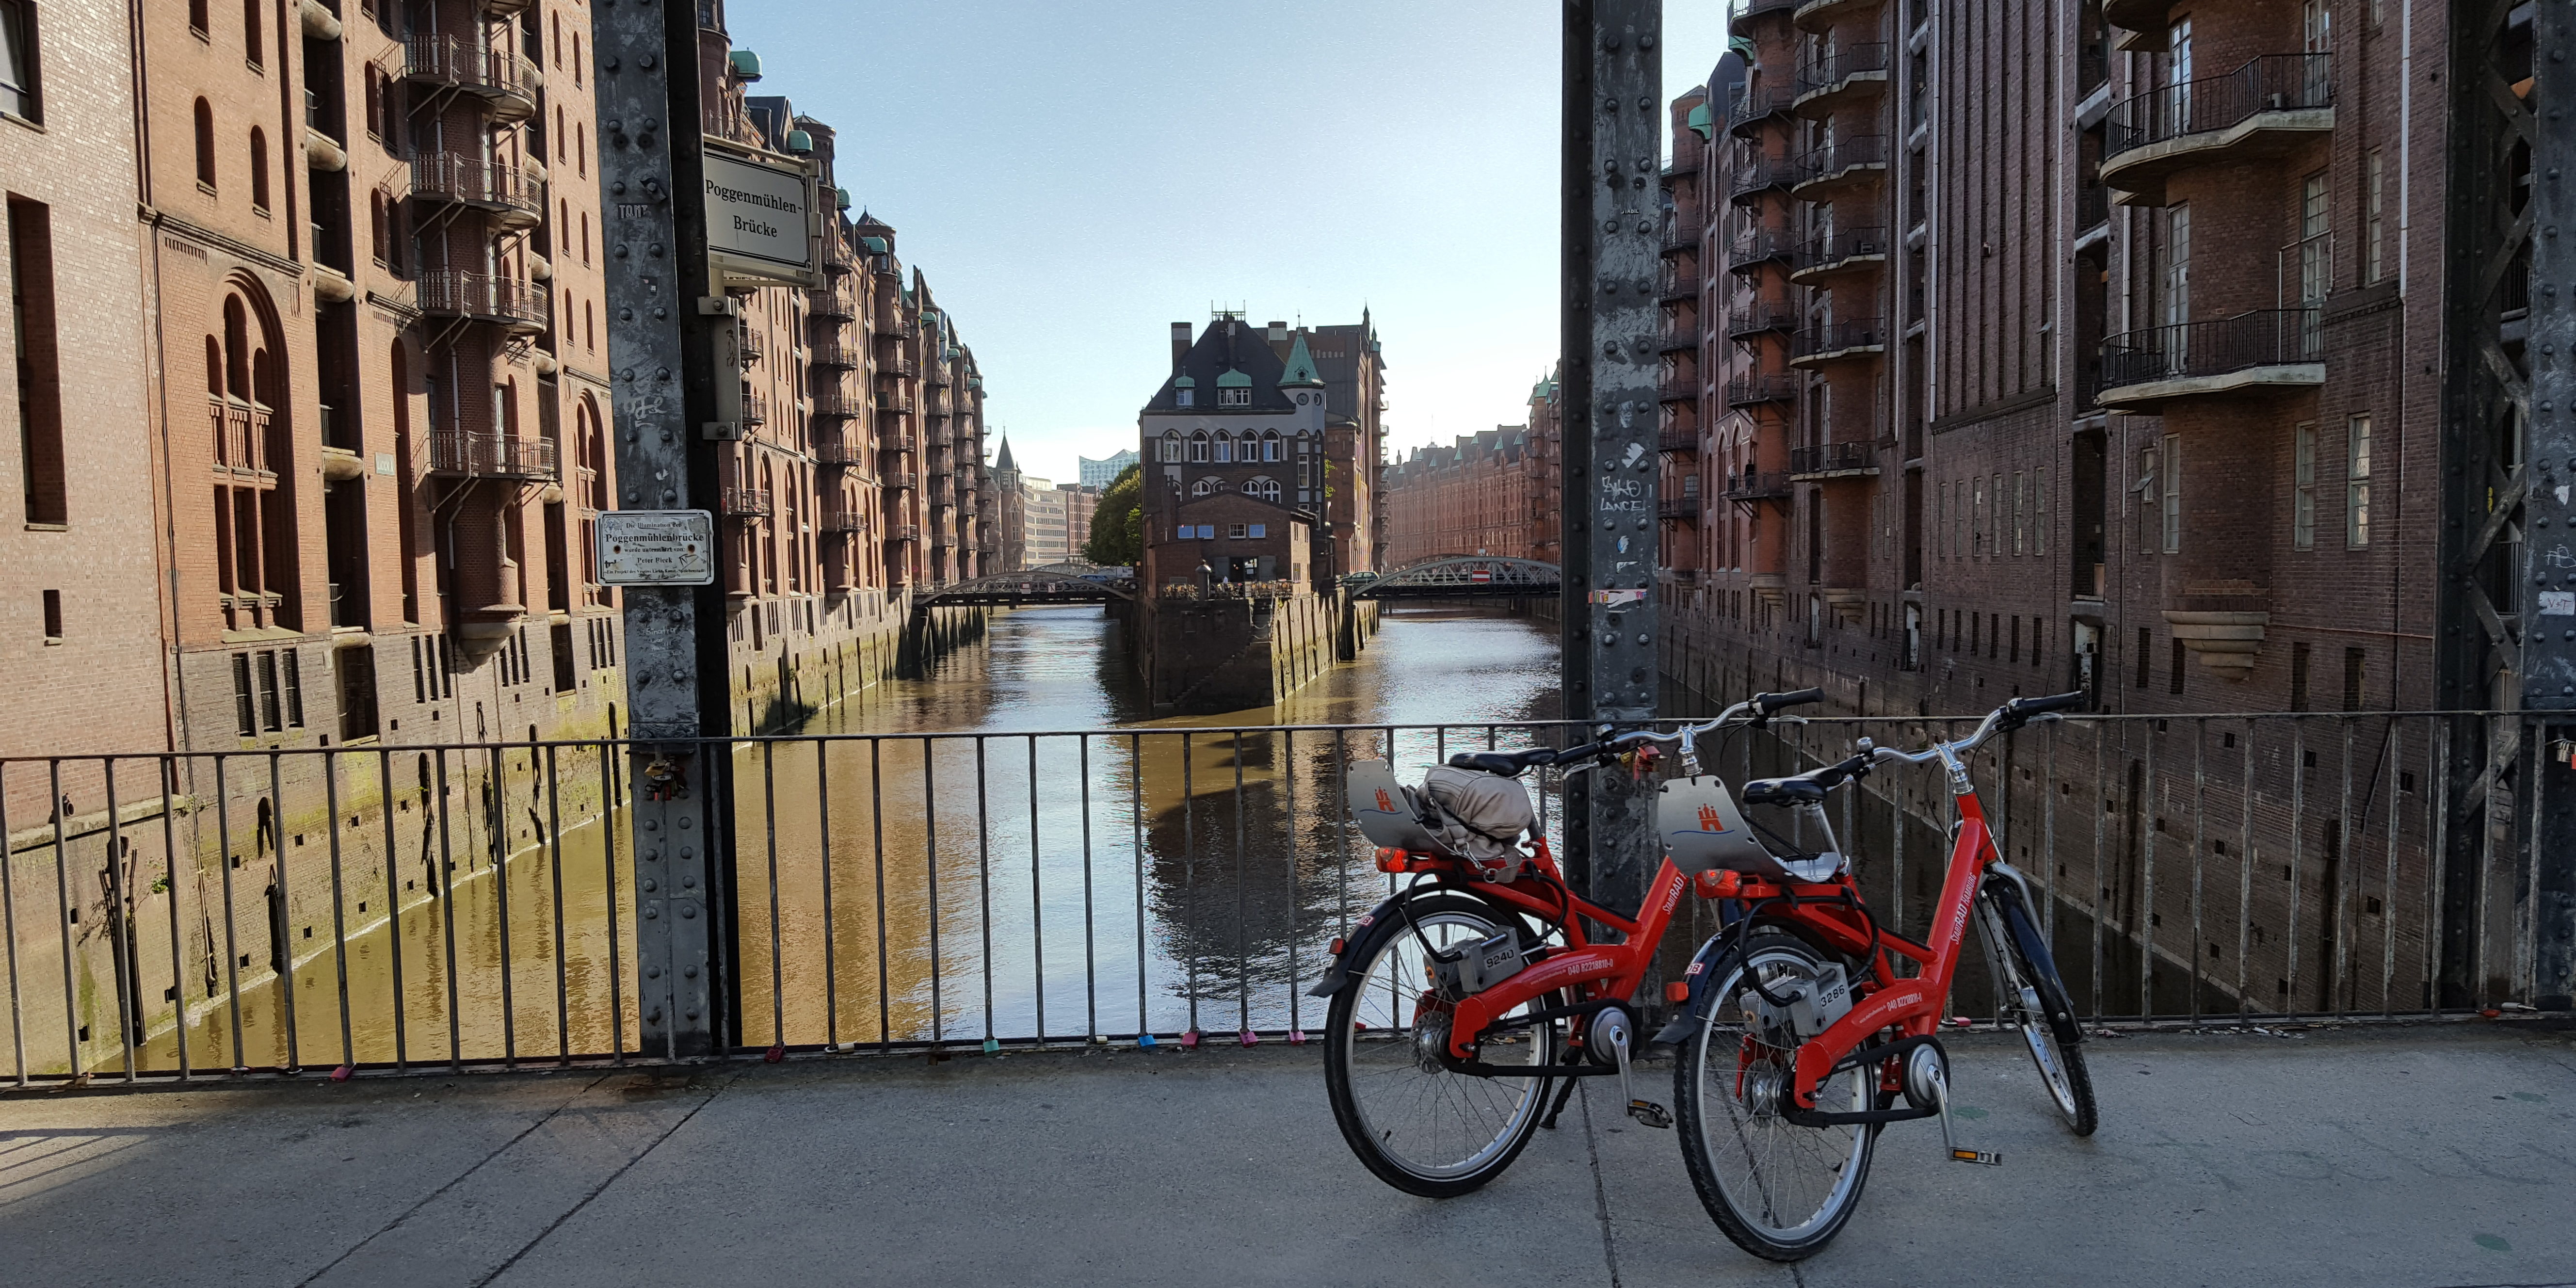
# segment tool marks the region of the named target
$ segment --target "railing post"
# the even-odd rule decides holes
[[[612,398],[621,509],[705,509],[718,495],[717,445],[700,437],[696,426],[713,418],[715,345],[697,301],[709,293],[702,203],[695,12],[690,5],[662,0],[631,0],[594,9],[602,184],[613,196],[603,213],[607,238],[624,253],[605,259],[614,368]],[[725,772],[729,715],[722,586],[628,586],[623,597],[632,733],[639,1018],[644,1050],[687,1060],[719,1056],[740,1038],[736,936],[720,932],[733,907],[732,774]]]
[[[1563,38],[1562,390],[1565,413],[1563,480],[1562,686],[1566,713],[1576,720],[1634,724],[1654,717],[1659,403],[1656,313],[1652,292],[1659,253],[1661,0],[1569,0]],[[1568,867],[1594,900],[1621,910],[1638,906],[1654,858],[1649,795],[1630,774],[1611,770],[1571,779],[1566,814]]]

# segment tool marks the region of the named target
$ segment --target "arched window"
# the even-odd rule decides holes
[[[382,190],[370,194],[371,255],[375,263],[381,267],[391,267],[391,242],[389,216],[386,201]]]
[[[270,187],[269,183],[267,141],[263,130],[255,125],[250,134],[250,149],[252,204],[256,211],[264,213],[270,209]]]
[[[1209,461],[1209,437],[1205,431],[1195,431],[1189,443],[1189,458],[1192,462],[1203,463]]]
[[[201,186],[210,191],[216,187],[216,144],[212,110],[206,99],[198,98],[194,105],[197,180]]]
[[[1229,463],[1234,459],[1233,451],[1234,445],[1230,436],[1225,431],[1219,431],[1214,438],[1214,462]]]
[[[253,68],[261,68],[264,64],[261,6],[262,0],[244,0],[244,33],[246,62]]]
[[[208,35],[210,24],[208,0],[190,0],[189,13],[189,21],[192,32],[202,38]]]
[[[1262,438],[1262,454],[1260,459],[1266,462],[1278,462],[1281,458],[1281,436],[1275,431],[1266,431]]]
[[[1192,492],[1193,497],[1207,496],[1213,494],[1217,489],[1215,481],[1211,479],[1203,478],[1193,483]]]
[[[1275,502],[1279,501],[1281,493],[1280,483],[1266,475],[1249,480],[1244,486],[1244,492],[1260,499]]]
[[[1181,439],[1176,430],[1167,430],[1162,437],[1160,460],[1166,462],[1179,462],[1184,459]]]
[[[209,334],[206,338],[206,386],[210,399],[221,400],[225,393],[224,355],[221,340]]]
[[[594,305],[592,301],[584,300],[583,307],[585,348],[593,351],[597,348],[596,339]]]
[[[586,210],[579,215],[580,243],[581,259],[586,266],[591,263],[591,250],[590,227]]]

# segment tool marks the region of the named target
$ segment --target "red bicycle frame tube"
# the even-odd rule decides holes
[[[1461,1059],[1471,1059],[1476,1040],[1496,1019],[1531,1001],[1561,989],[1582,989],[1591,999],[1629,997],[1639,985],[1689,881],[1666,856],[1653,877],[1638,916],[1633,921],[1566,892],[1564,902],[1520,888],[1521,882],[1476,885],[1475,890],[1550,922],[1562,918],[1569,948],[1548,956],[1493,987],[1457,1002],[1451,1021],[1450,1053]],[[1622,933],[1624,941],[1593,946],[1584,935],[1581,924],[1588,918]],[[1556,875],[1555,863],[1541,840],[1536,860],[1550,876]],[[1541,886],[1553,894],[1562,886]]]
[[[1960,822],[1929,944],[1923,950],[1882,930],[1877,947],[1919,961],[1923,974],[1909,980],[1891,980],[1882,968],[1881,978],[1888,981],[1818,1036],[1798,1047],[1794,1100],[1802,1108],[1813,1108],[1816,1089],[1834,1065],[1886,1028],[1899,1028],[1908,1037],[1933,1034],[1948,998],[1975,892],[1989,862],[1999,858],[1977,797],[1972,793],[1957,794]],[[1793,908],[1787,917],[1817,927],[1822,920],[1803,908]]]

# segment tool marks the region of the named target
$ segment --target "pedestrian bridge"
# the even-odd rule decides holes
[[[1444,598],[1549,598],[1559,593],[1561,575],[1558,565],[1517,558],[1482,556],[1443,556],[1420,561],[1369,581],[1353,595],[1357,599]]]
[[[1103,603],[1133,600],[1134,580],[1132,569],[1072,561],[984,576],[931,589],[915,596],[915,608],[979,605],[1017,607],[1077,603]]]

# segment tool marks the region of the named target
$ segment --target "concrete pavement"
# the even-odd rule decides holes
[[[1833,1248],[1794,1269],[1761,1263],[1727,1244],[1696,1201],[1671,1136],[1615,1116],[1615,1089],[1601,1081],[1496,1184],[1441,1203],[1387,1190],[1350,1158],[1325,1107],[1317,1047],[812,1061],[707,1070],[691,1076],[588,1072],[304,1081],[227,1090],[0,1094],[0,1285],[624,1285],[675,1282],[1422,1285],[1799,1285],[2030,1284],[2462,1286],[2576,1284],[2576,1033],[2525,1026],[2448,1026],[2263,1035],[2158,1035],[2100,1039],[2089,1046],[2105,1126],[2088,1142],[2062,1132],[2019,1048],[1989,1034],[1951,1042],[1968,1143],[2004,1153],[2000,1170],[1944,1163],[1936,1124],[1900,1124],[1883,1135],[1862,1209]],[[1650,1095],[1669,1097],[1669,1066],[1653,1066]]]

